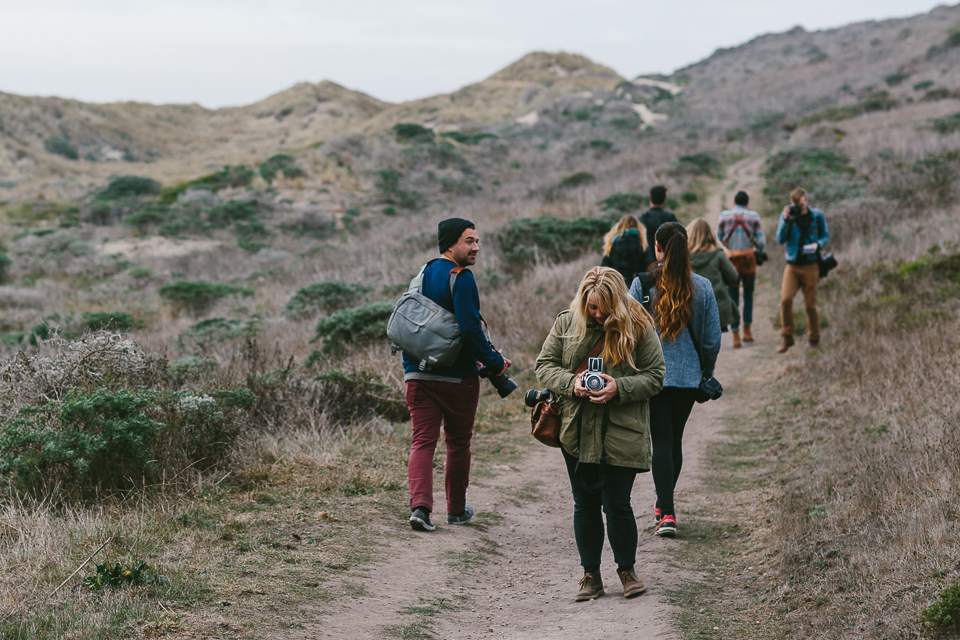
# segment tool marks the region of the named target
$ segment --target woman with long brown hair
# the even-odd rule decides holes
[[[629,214],[622,217],[610,230],[604,237],[604,245],[601,266],[615,268],[623,277],[628,288],[637,274],[646,271],[648,262],[646,242],[638,220],[634,215]]]
[[[717,305],[710,280],[692,273],[686,229],[679,223],[669,222],[659,227],[655,235],[656,266],[650,271],[653,283],[649,298],[666,365],[663,390],[650,400],[653,477],[657,495],[655,510],[656,535],[674,538],[677,528],[674,500],[674,491],[682,464],[682,437],[685,425],[695,402],[696,394],[702,378],[712,376],[720,346],[720,325]],[[644,296],[641,279],[634,280],[630,294],[640,301]]]
[[[718,306],[721,332],[726,332],[729,326],[739,327],[740,319],[739,311],[728,294],[728,287],[736,287],[739,283],[739,275],[727,256],[718,239],[705,219],[699,217],[687,227],[691,266],[694,273],[710,280]],[[742,346],[739,333],[736,329],[733,333],[733,347],[738,348]]]
[[[586,273],[569,308],[559,314],[537,360],[536,373],[540,383],[552,392],[561,410],[560,442],[574,497],[574,534],[584,572],[575,601],[586,601],[604,594],[600,573],[601,555],[604,539],[604,512],[606,516],[606,535],[612,547],[625,598],[638,595],[646,589],[635,572],[637,529],[630,498],[636,474],[651,469],[648,398],[660,391],[664,373],[663,357],[650,314],[629,294],[621,275],[611,268],[595,267]],[[602,388],[586,388],[583,375],[589,355],[602,357]]]

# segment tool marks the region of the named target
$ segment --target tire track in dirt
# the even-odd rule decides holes
[[[479,511],[474,525],[459,527],[445,525],[441,514],[436,533],[413,533],[404,521],[371,523],[381,531],[385,549],[378,551],[382,558],[363,575],[365,594],[349,599],[341,598],[322,608],[329,614],[286,637],[319,638],[369,638],[398,637],[405,628],[407,637],[468,638],[550,639],[639,637],[671,639],[680,637],[672,627],[673,609],[667,602],[667,592],[699,576],[673,566],[673,548],[692,543],[683,539],[683,513],[710,498],[700,482],[708,445],[720,438],[726,413],[735,411],[742,386],[756,381],[758,369],[770,370],[777,336],[763,315],[774,301],[771,292],[758,291],[755,333],[758,342],[737,350],[730,349],[730,336],[725,334],[716,374],[726,387],[723,400],[695,406],[684,435],[685,463],[677,488],[679,538],[671,540],[657,538],[652,532],[655,491],[650,473],[638,475],[632,500],[640,531],[636,568],[648,591],[632,600],[624,600],[609,545],[604,547],[602,571],[606,595],[594,601],[573,602],[581,572],[572,529],[573,502],[563,461],[558,450],[546,448],[531,439],[518,463],[496,464],[487,469],[477,464],[468,499]],[[738,189],[758,190],[761,159],[749,158],[730,167],[727,178],[707,198],[706,213],[711,222]],[[435,612],[425,622],[409,609],[418,607]],[[442,497],[442,477],[435,485]]]

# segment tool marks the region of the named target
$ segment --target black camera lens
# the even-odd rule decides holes
[[[789,215],[794,218],[802,216],[803,211],[803,207],[799,204],[791,204],[789,208]]]
[[[489,379],[501,398],[505,398],[518,388],[518,384],[508,376],[504,374],[505,375],[491,376]]]
[[[538,389],[533,389],[526,392],[524,399],[526,406],[533,408],[540,402],[548,400],[551,393],[549,389],[537,390]]]

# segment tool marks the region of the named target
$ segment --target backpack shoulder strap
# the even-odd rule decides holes
[[[413,293],[422,293],[422,280],[425,269],[439,258],[433,258],[423,265],[415,277],[411,280],[408,288],[408,292]],[[452,285],[451,287],[451,293],[452,291]]]
[[[654,280],[649,272],[638,273],[636,277],[640,280],[641,286],[641,297],[640,302],[648,312],[652,315],[651,306],[651,291],[654,285]]]
[[[742,228],[752,243],[755,242],[753,233],[751,233],[745,223],[745,214],[734,214],[735,219],[733,225],[724,238],[723,244],[727,245],[733,233],[738,228]]]
[[[449,288],[452,299],[454,292],[455,284],[460,273],[466,269],[458,265],[450,270]]]

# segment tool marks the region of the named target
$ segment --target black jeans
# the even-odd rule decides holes
[[[635,563],[638,536],[636,523],[631,504],[631,493],[637,470],[632,468],[603,465],[591,464],[578,464],[577,458],[563,451],[574,498],[574,532],[581,563],[585,571],[592,572],[599,570],[604,537],[604,523],[601,514],[601,506],[606,518],[606,532],[618,567],[623,569],[633,567]],[[601,487],[589,489],[603,477],[604,481]]]
[[[682,467],[682,453],[681,444],[684,428],[695,402],[696,389],[664,387],[660,393],[650,399],[650,413],[652,448],[652,471],[657,497],[656,506],[661,509],[662,515],[675,515],[674,502],[674,489]]]

